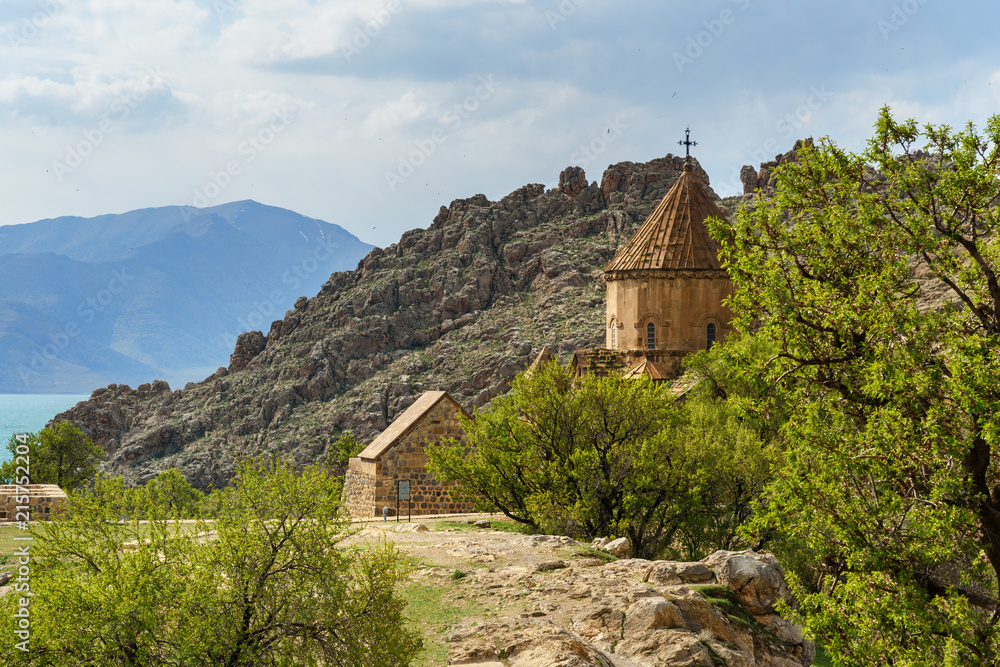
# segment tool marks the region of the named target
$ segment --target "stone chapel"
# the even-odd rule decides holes
[[[668,193],[633,236],[621,247],[605,269],[604,276],[607,285],[606,308],[606,347],[577,351],[572,362],[577,374],[622,371],[628,376],[646,375],[658,380],[666,380],[675,375],[686,355],[724,341],[730,332],[732,313],[723,301],[733,292],[732,282],[719,261],[720,246],[709,234],[705,221],[708,217],[725,218],[694,175],[691,160],[688,156],[682,173]]]

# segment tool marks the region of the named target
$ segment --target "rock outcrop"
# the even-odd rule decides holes
[[[299,464],[319,460],[343,431],[365,442],[381,431],[426,389],[445,389],[468,409],[484,405],[507,389],[510,380],[546,346],[563,355],[604,342],[604,268],[618,247],[662,198],[683,169],[683,157],[668,156],[643,164],[625,162],[608,167],[599,183],[588,183],[582,168],[564,170],[557,189],[529,184],[494,202],[480,194],[442,207],[429,228],[407,231],[396,244],[372,250],[354,271],[334,273],[316,296],[301,300],[265,332],[247,332],[239,337],[228,368],[173,392],[161,388],[141,395],[113,385],[56,418],[78,424],[108,453],[105,472],[125,475],[129,482],[142,483],[167,467],[177,467],[197,487],[225,485],[239,459],[264,453],[279,454]],[[698,166],[695,175],[707,184],[708,178]]]
[[[578,667],[653,667],[670,666],[809,667],[815,658],[815,645],[803,637],[801,629],[778,615],[773,605],[779,600],[790,602],[781,564],[771,554],[720,551],[697,563],[627,559],[605,564],[591,559],[560,561],[558,567],[504,567],[469,574],[469,585],[525,602],[526,608],[517,621],[466,618],[450,639],[449,665],[531,667],[573,666]]]
[[[784,163],[797,161],[798,150],[804,146],[810,146],[814,143],[812,137],[804,140],[797,140],[792,150],[781,155],[777,155],[774,160],[760,163],[759,170],[750,165],[744,165],[739,175],[744,188],[744,195],[751,195],[759,190],[765,194],[773,194],[776,183],[775,168]]]

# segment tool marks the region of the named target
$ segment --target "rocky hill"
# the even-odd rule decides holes
[[[442,208],[428,228],[409,231],[393,246],[373,249],[354,271],[334,273],[315,297],[302,299],[266,332],[246,332],[239,337],[229,365],[204,380],[173,391],[163,381],[131,388],[113,384],[57,418],[79,424],[108,452],[107,470],[139,483],[167,467],[177,467],[198,487],[225,484],[238,459],[263,452],[280,453],[302,463],[319,458],[343,431],[365,441],[375,436],[426,389],[446,389],[469,409],[483,405],[506,389],[510,381],[546,344],[562,354],[604,343],[604,288],[602,270],[621,244],[664,196],[682,170],[683,158],[670,155],[644,164],[625,162],[609,166],[599,182],[589,182],[581,168],[569,167],[560,176],[558,188],[529,184],[494,202],[479,194]],[[696,173],[708,185],[708,176],[697,166]]]

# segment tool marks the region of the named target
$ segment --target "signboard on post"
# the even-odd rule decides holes
[[[397,480],[397,524],[399,521],[399,500],[407,500],[408,522],[410,519],[410,480]]]

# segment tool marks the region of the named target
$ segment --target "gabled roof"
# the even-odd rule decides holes
[[[645,376],[657,381],[670,379],[672,376],[659,364],[645,357],[641,362],[633,366],[624,372],[623,377],[627,379],[632,379]]]
[[[722,268],[718,258],[720,246],[709,234],[704,222],[709,217],[725,218],[725,216],[708,195],[695,177],[690,164],[685,164],[683,172],[669,192],[639,229],[617,253],[605,269],[605,273],[620,271],[665,270],[718,270]]]
[[[529,368],[529,370],[535,369],[546,363],[550,362],[557,359],[550,349],[546,344],[541,350]]]
[[[411,432],[421,419],[443,400],[449,401],[468,418],[472,418],[460,404],[444,391],[426,391],[405,411],[400,415],[374,440],[359,454],[359,459],[376,460],[394,446],[404,437]]]

